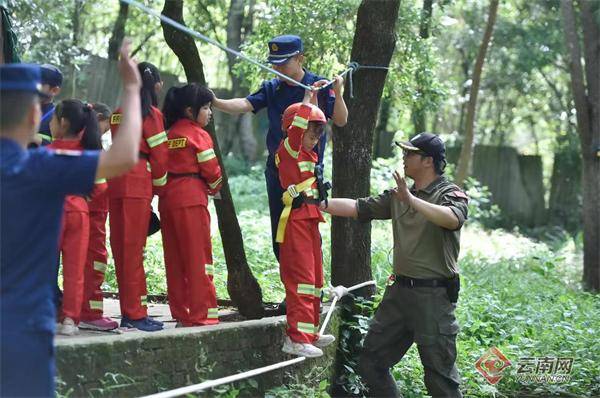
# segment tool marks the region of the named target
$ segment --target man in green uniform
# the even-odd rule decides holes
[[[374,219],[392,219],[394,254],[394,272],[368,331],[359,363],[360,372],[369,390],[369,396],[384,397],[396,397],[400,395],[390,370],[405,354],[412,344],[416,343],[424,369],[426,390],[434,397],[462,397],[459,388],[460,379],[456,366],[456,336],[459,328],[454,314],[459,288],[457,261],[459,252],[460,230],[467,217],[468,198],[458,187],[442,176],[446,162],[444,144],[438,136],[423,132],[407,142],[395,143],[403,149],[404,173],[415,181],[410,190],[402,176],[394,172],[397,188],[385,192],[377,196],[355,200],[338,198],[331,199],[324,211],[336,216],[353,217],[364,223]]]

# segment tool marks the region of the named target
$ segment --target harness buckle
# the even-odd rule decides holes
[[[292,198],[297,198],[300,194],[297,190],[295,185],[293,184],[289,186],[288,185],[287,191]]]

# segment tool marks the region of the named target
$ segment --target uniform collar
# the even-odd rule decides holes
[[[81,143],[81,141],[77,140],[73,140],[57,139],[52,142],[52,146],[53,148],[62,149],[80,149],[82,148]]]
[[[418,191],[422,192],[428,195],[429,195],[440,185],[446,181],[446,178],[442,176],[438,176],[435,180],[431,182],[428,186]],[[417,192],[413,184],[413,187],[410,189],[414,192]]]

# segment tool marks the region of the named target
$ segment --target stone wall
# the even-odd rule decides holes
[[[171,329],[152,333],[132,332],[121,334],[56,340],[57,353],[58,395],[74,397],[134,397],[194,384],[273,364],[293,357],[281,352],[284,336],[285,316],[248,321],[225,323],[213,326],[191,328]],[[240,382],[245,396],[260,396],[270,388],[288,383],[307,383],[306,375],[321,374],[308,380],[318,386],[319,380],[332,376],[336,344],[325,349],[326,356],[316,359],[309,359],[299,364],[259,376],[251,382]],[[338,319],[334,315],[327,331],[337,336]],[[203,392],[202,396],[213,395]]]

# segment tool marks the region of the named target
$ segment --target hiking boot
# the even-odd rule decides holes
[[[79,334],[79,329],[78,327],[73,320],[73,319],[66,317],[59,325],[57,332],[58,334],[68,336],[73,336]]]
[[[162,330],[163,326],[151,321],[149,317],[145,317],[137,320],[132,320],[126,317],[123,317],[119,326],[129,328],[135,328],[142,331],[150,332]]]
[[[323,348],[328,346],[334,342],[335,342],[336,338],[332,335],[328,334],[323,334],[325,335],[321,335],[317,336],[317,340],[313,343],[314,345],[315,346],[319,348]]]
[[[79,325],[80,328],[85,329],[101,331],[108,331],[113,330],[119,327],[118,321],[115,321],[108,317],[101,317],[103,318],[92,320],[84,321],[82,320]]]
[[[149,322],[155,324],[159,326],[164,327],[164,323],[158,320],[151,318],[153,317],[148,316],[147,318]]]
[[[323,355],[323,351],[311,344],[294,342],[291,340],[289,336],[286,336],[282,349],[283,352],[290,354],[299,356],[303,356],[309,358],[319,357]]]

